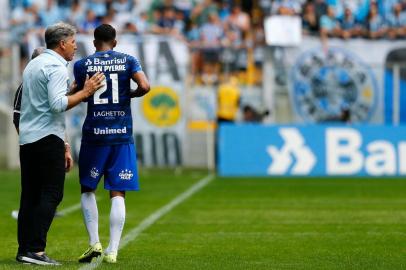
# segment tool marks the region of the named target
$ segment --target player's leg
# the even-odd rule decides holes
[[[82,144],[79,156],[79,172],[81,187],[81,205],[83,216],[83,220],[89,236],[89,248],[78,258],[79,262],[90,262],[95,257],[102,255],[102,246],[99,239],[98,226],[98,211],[95,193],[97,185],[103,174],[103,170],[108,154],[108,148],[95,146],[83,145]]]
[[[116,263],[117,254],[122,232],[124,226],[125,220],[125,212],[126,214],[125,205],[125,191],[110,191],[111,204],[110,219],[110,241],[108,246],[105,251],[105,255],[104,260],[111,263]]]
[[[96,199],[94,190],[85,186],[81,186],[81,204],[83,216],[84,223],[88,233],[89,237],[89,246],[87,250],[78,258],[79,262],[91,262],[92,259],[101,255],[102,253],[102,246],[99,239],[98,226],[98,211]]]
[[[110,190],[111,203],[110,222],[110,242],[108,247],[105,252],[104,261],[111,263],[116,263],[117,254],[121,236],[125,221],[125,192],[127,191],[138,190],[138,176],[136,164],[136,157],[134,144],[129,144],[127,145],[120,145],[112,146],[112,150],[105,172],[105,189]]]

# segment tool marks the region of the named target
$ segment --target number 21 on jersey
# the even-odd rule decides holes
[[[118,82],[118,74],[114,73],[113,73],[109,75],[111,82],[112,98],[112,102],[115,103],[119,103],[119,99]],[[108,89],[106,79],[104,81],[104,86],[103,86],[98,90],[94,93],[94,104],[108,104],[108,98],[100,98],[101,95]]]

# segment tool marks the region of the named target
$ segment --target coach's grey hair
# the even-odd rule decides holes
[[[50,26],[46,29],[45,36],[45,42],[48,49],[53,49],[58,46],[59,42],[66,39],[67,38],[76,34],[76,28],[73,26],[69,24],[61,22],[55,24]]]
[[[45,48],[46,47],[38,47],[36,48],[35,48],[31,56],[31,59],[34,59],[35,58],[44,52]]]

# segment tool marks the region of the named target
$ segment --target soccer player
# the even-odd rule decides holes
[[[88,99],[87,115],[82,130],[82,143],[79,156],[79,174],[81,186],[81,202],[85,226],[89,235],[89,248],[79,258],[79,262],[89,262],[95,257],[99,257],[103,253],[98,234],[98,211],[95,196],[95,191],[102,176],[104,175],[104,188],[110,191],[111,204],[110,221],[110,242],[104,253],[103,260],[110,263],[116,262],[119,243],[125,220],[125,191],[139,190],[136,162],[136,156],[133,138],[131,108],[130,104],[133,97],[140,97],[148,93],[150,88],[149,83],[137,59],[129,55],[112,50],[116,45],[116,30],[108,24],[103,24],[94,29],[94,45],[96,49],[95,53],[75,63],[74,68],[74,77],[80,90],[87,75],[91,77],[97,71],[103,72],[106,78],[106,86],[98,90],[93,96]],[[139,87],[134,91],[130,90],[131,79],[135,81]]]

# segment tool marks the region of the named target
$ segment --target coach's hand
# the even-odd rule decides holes
[[[87,74],[83,89],[87,95],[87,97],[91,96],[100,88],[105,85],[106,82],[104,74],[100,72],[96,72],[90,79],[88,75]]]
[[[71,150],[70,147],[68,143],[65,143],[65,168],[66,172],[69,172],[73,167],[73,159],[71,154]]]
[[[94,94],[97,90],[105,85],[106,81],[105,77],[103,73],[97,72],[90,78],[86,75],[86,80],[84,84],[83,89],[71,95],[68,95],[68,104],[66,108],[66,110],[68,110],[79,104],[81,102],[85,100]]]
[[[70,85],[69,90],[67,94],[67,96],[71,95],[77,92],[78,90],[76,81],[74,80],[72,84]]]

